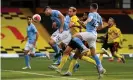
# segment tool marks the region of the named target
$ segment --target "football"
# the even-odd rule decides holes
[[[38,14],[34,14],[33,16],[33,20],[36,21],[41,21],[41,16]]]

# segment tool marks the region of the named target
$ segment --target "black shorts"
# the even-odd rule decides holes
[[[83,50],[81,46],[76,43],[75,41],[71,40],[68,45],[70,47],[74,49],[77,49],[75,48],[82,50]],[[89,48],[88,43],[86,41],[82,41],[84,45],[88,48]]]
[[[111,52],[112,53],[117,52],[119,47],[119,43],[115,42],[116,43],[105,43],[102,45],[102,49],[103,48],[107,50],[109,48]]]
[[[81,49],[83,48],[73,40],[71,40],[68,45],[70,47],[75,50],[76,48]]]

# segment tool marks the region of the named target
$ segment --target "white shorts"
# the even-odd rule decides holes
[[[60,30],[56,30],[52,35],[51,38],[58,44],[60,44],[62,42],[67,45],[68,45],[72,37],[71,38],[71,34],[69,30],[65,31],[64,30],[61,34],[59,31]]]
[[[91,48],[95,48],[96,50],[96,42],[97,36],[90,32],[82,32],[80,33],[79,33],[83,40],[88,42],[89,47]]]
[[[31,52],[29,53],[35,53],[35,48],[32,43],[31,45],[28,41],[25,46],[25,49],[23,50],[27,50]]]

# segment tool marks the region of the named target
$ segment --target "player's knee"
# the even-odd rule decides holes
[[[54,40],[50,39],[49,44],[51,45],[55,44]]]
[[[35,57],[34,53],[31,53],[30,55],[31,57]]]
[[[64,51],[66,48],[66,44],[62,43],[60,43],[59,47]]]
[[[90,48],[91,54],[92,56],[96,55],[95,50],[95,48],[91,47]]]
[[[83,38],[78,34],[80,33],[77,33],[72,36],[74,38],[75,37],[77,37],[81,39]]]
[[[64,55],[70,55],[70,51],[69,50],[65,50],[63,54]]]
[[[28,53],[28,51],[24,50],[24,55],[27,55]]]

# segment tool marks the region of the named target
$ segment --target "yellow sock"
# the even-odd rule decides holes
[[[69,66],[68,72],[71,72],[72,74],[73,70],[73,69],[77,61],[76,59],[72,59]]]
[[[119,54],[117,53],[113,54],[118,58],[122,58],[123,57]]]
[[[84,56],[91,56],[91,52],[90,51],[86,53],[84,53]]]
[[[62,69],[67,60],[69,56],[70,55],[63,55],[59,66],[57,67],[60,69]]]
[[[81,59],[85,61],[89,62],[95,65],[96,65],[96,64],[95,60],[91,59],[91,58],[86,56],[82,56],[82,58]]]
[[[101,53],[99,57],[100,61],[104,60],[103,59],[103,54]]]

